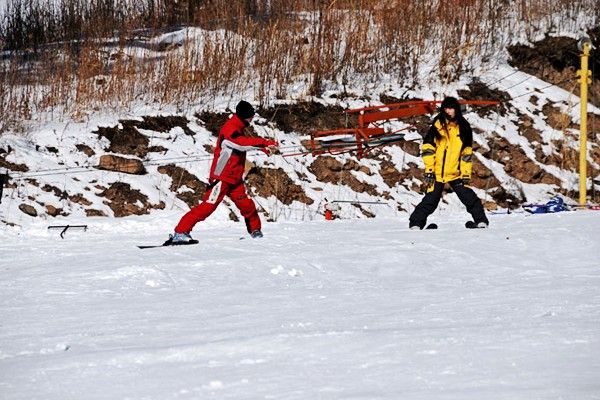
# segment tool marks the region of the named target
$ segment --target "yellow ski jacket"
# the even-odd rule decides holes
[[[470,179],[472,171],[472,131],[470,126],[466,120],[461,115],[452,121],[445,121],[443,117],[437,116],[425,137],[422,149],[422,155],[425,166],[425,173],[435,173],[436,181],[446,183],[461,178]]]

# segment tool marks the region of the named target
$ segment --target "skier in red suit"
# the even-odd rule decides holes
[[[225,196],[229,197],[240,211],[245,220],[248,231],[253,238],[263,237],[261,230],[261,221],[256,209],[255,203],[248,197],[243,180],[243,175],[245,167],[246,152],[250,150],[259,149],[269,155],[277,145],[276,141],[262,138],[245,136],[244,130],[250,123],[254,117],[255,111],[251,104],[245,101],[240,101],[236,107],[236,112],[222,127],[219,134],[209,177],[209,186],[203,197],[202,203],[192,209],[183,216],[175,228],[175,232],[165,244],[185,244],[193,240],[190,234],[196,223],[204,220],[213,213]]]

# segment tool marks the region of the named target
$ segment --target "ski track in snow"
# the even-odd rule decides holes
[[[201,244],[176,248],[136,249],[137,244],[161,243],[167,236],[155,230],[165,222],[155,217],[95,220],[87,232],[68,231],[63,241],[41,223],[19,233],[1,231],[0,398],[5,399],[555,399],[600,399],[600,269],[600,213],[591,211],[543,215],[493,215],[489,230],[467,230],[457,215],[436,220],[440,227],[437,231],[409,231],[405,219],[386,219],[264,224],[265,239],[246,239],[242,224],[199,224],[194,234]]]

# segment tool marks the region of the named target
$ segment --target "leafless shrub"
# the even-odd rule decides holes
[[[224,0],[60,0],[53,2],[38,0],[8,0],[5,12],[6,18],[0,22],[0,41],[5,51],[0,70],[0,108],[2,128],[40,113],[53,117],[65,115],[79,119],[96,110],[126,109],[136,102],[184,107],[224,95],[234,97],[252,88],[260,105],[268,105],[272,98],[287,98],[289,85],[304,78],[308,95],[320,95],[328,82],[350,86],[359,75],[362,81],[375,81],[388,74],[407,86],[427,85],[428,80],[448,83],[473,70],[480,60],[490,60],[519,34],[532,41],[537,35],[568,29],[576,31],[575,25],[586,13],[600,19],[595,0],[389,0],[246,0],[235,2]],[[200,28],[202,32],[173,45],[157,46],[148,41],[176,27]],[[432,71],[425,74],[424,64]]]

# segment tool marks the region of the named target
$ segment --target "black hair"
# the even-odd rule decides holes
[[[459,101],[453,97],[445,97],[440,106],[440,111],[433,121],[431,127],[426,136],[425,141],[433,143],[434,135],[436,139],[440,139],[441,135],[435,127],[435,123],[439,120],[443,128],[447,131],[447,125],[448,121],[447,116],[444,110],[446,108],[453,108],[455,111],[454,121],[458,124],[460,137],[464,147],[472,147],[472,130],[470,125],[463,116]]]

